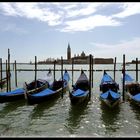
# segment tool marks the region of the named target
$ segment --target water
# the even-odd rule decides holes
[[[28,105],[25,100],[21,100],[13,102],[7,103],[0,103],[0,136],[16,136],[16,137],[20,136],[22,137],[27,136],[36,137],[40,136],[45,137],[119,137],[140,136],[140,111],[139,107],[133,106],[128,101],[122,102],[118,108],[111,110],[102,105],[99,99],[99,85],[104,71],[95,71],[93,77],[94,82],[93,86],[91,99],[89,102],[79,106],[73,106],[71,105],[68,92],[65,93],[63,99],[61,97],[51,101],[44,102],[40,104],[36,105]],[[18,87],[22,87],[25,81],[28,83],[34,79],[34,72],[20,71],[18,74]],[[122,92],[121,75],[121,71],[116,71],[116,80],[119,84],[120,88],[120,92]],[[113,69],[113,65],[94,65],[94,69]],[[75,65],[74,68],[83,69],[89,70],[89,65]],[[40,78],[45,77],[47,72],[43,71],[37,72],[37,77]],[[11,76],[12,89],[16,88],[15,87],[14,75],[14,71],[11,71],[12,77]],[[34,65],[17,65],[17,68],[34,68]],[[53,65],[39,65],[38,68],[53,68]],[[74,74],[74,83],[81,72],[77,71]],[[126,66],[126,69],[135,69],[135,65]],[[56,78],[60,78],[61,72],[57,70],[56,74]],[[135,71],[128,71],[128,73],[132,75],[135,79]],[[64,65],[64,68],[70,69],[72,65]],[[116,69],[121,69],[121,64],[117,64]],[[113,78],[113,71],[108,71],[108,72]],[[56,68],[60,68],[60,66],[56,64]],[[86,74],[89,75],[88,71],[86,71]],[[70,82],[70,89],[71,87],[71,81]],[[71,72],[69,72],[69,73],[71,77]]]

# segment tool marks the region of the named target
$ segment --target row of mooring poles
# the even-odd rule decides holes
[[[6,59],[6,69],[7,85],[7,92],[10,91],[11,91],[11,80],[10,76],[11,78],[10,67],[10,51],[8,48],[8,62]],[[89,66],[89,73],[90,89],[90,97],[91,95],[91,87],[93,87],[93,65],[94,61],[92,60],[94,60],[92,55],[89,55],[89,61],[90,59]],[[122,86],[123,92],[122,91],[123,102],[125,99],[125,53],[123,56],[123,67],[122,71],[123,75],[123,88]],[[136,58],[136,82],[138,82],[138,58]],[[35,55],[35,82],[37,78],[37,58]],[[16,60],[15,61],[15,85],[17,88],[17,75]],[[2,58],[0,58],[0,80],[2,80]],[[63,57],[61,57],[61,74],[63,80]],[[74,63],[74,59],[72,59],[72,86],[73,84],[73,75]],[[114,67],[114,82],[115,80],[116,64],[116,58],[115,56]],[[55,75],[56,59],[54,62],[54,82],[55,80]],[[63,90],[62,92],[62,97],[63,95]]]

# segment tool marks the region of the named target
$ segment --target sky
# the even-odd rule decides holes
[[[0,2],[0,57],[4,63],[8,57],[8,47],[10,50],[10,58],[12,63],[16,60],[17,63],[34,61],[37,55],[37,61],[43,61],[49,58],[55,58],[55,59],[63,57],[63,59],[67,59],[67,48],[69,43],[71,48],[72,56],[80,54],[84,51],[86,55],[92,54],[96,58],[117,58],[117,62],[123,62],[123,54],[125,54],[126,61],[136,60],[136,58],[140,59],[140,2],[98,2],[57,2],[32,2],[28,3],[24,2]]]

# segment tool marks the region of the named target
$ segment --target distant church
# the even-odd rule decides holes
[[[82,52],[79,56],[79,53],[78,55],[74,54],[74,57],[71,57],[71,48],[69,43],[68,42],[67,53],[67,59],[63,59],[63,63],[66,64],[70,64],[72,63],[72,59],[74,60],[74,64],[89,64],[89,56],[88,54],[87,56],[83,50]],[[94,64],[113,64],[114,62],[113,63],[113,58],[94,58]],[[54,57],[53,59],[49,58],[43,61],[39,61],[38,63],[42,64],[46,63],[49,64],[53,64],[54,62]],[[57,59],[56,62],[57,64],[61,64],[61,59]]]
[[[70,45],[68,42],[67,55],[67,59],[68,63],[71,63],[72,61],[72,59],[74,59],[74,63],[77,64],[88,64],[89,62],[89,56],[86,56],[84,51],[83,50],[80,56],[78,53],[77,57],[75,54],[74,57],[71,57],[71,50]]]
[[[70,61],[71,59],[71,51],[70,44],[68,42],[67,54],[67,60]]]
[[[72,60],[73,59],[74,59],[74,63],[77,64],[89,64],[89,55],[86,55],[84,51],[83,50],[80,56],[78,53],[77,57],[75,54],[74,57],[71,57],[71,50],[70,45],[68,42],[67,55],[67,60],[65,62],[69,64],[71,64]],[[113,64],[113,58],[94,58],[94,63],[97,64]]]

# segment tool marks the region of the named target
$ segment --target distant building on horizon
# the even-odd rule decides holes
[[[77,57],[75,53],[73,58],[72,56],[71,58],[71,50],[70,45],[68,42],[67,55],[67,60],[65,60],[65,63],[67,63],[71,64],[72,60],[73,59],[74,59],[74,63],[77,64],[89,64],[89,55],[86,55],[84,51],[81,51],[83,52],[79,55],[78,53]],[[113,64],[113,58],[94,58],[94,63],[97,64]]]
[[[86,55],[84,51],[82,51],[80,55],[78,54],[76,55],[75,53],[73,58],[71,55],[72,54],[71,50],[70,43],[68,43],[67,52],[67,59],[63,59],[63,63],[66,64],[70,64],[72,63],[72,59],[74,60],[74,64],[89,64],[89,55]],[[93,58],[94,60],[94,64],[113,64],[114,62],[113,63],[113,58]],[[53,58],[49,58],[43,61],[39,61],[38,63],[42,64],[46,63],[47,64],[52,64],[54,63],[54,59]],[[61,64],[61,59],[57,59],[56,62],[57,64]]]

